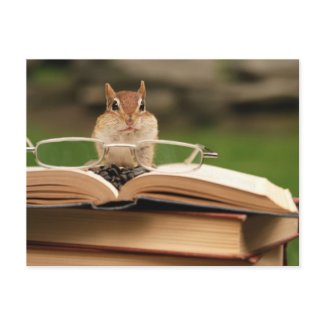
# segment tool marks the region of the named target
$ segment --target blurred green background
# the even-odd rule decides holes
[[[159,138],[203,144],[220,153],[220,159],[207,161],[216,165],[265,177],[281,187],[289,188],[294,197],[299,197],[299,61],[295,60],[27,60],[27,135],[34,142],[51,137],[74,136],[91,136],[97,116],[105,111],[104,83],[109,82],[115,90],[138,90],[141,80],[145,80],[147,92],[147,109],[155,115],[159,122]],[[288,243],[288,265],[299,265],[299,239]],[[29,154],[27,164],[34,164],[33,158]]]

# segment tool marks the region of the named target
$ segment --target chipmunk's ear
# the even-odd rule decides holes
[[[145,84],[143,80],[141,80],[140,87],[138,90],[138,92],[143,99],[145,98],[146,94]]]
[[[108,108],[109,103],[113,101],[113,100],[116,96],[116,93],[115,92],[109,83],[106,83],[105,86],[106,105]]]

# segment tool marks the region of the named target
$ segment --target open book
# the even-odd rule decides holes
[[[289,190],[275,185],[265,178],[210,165],[203,165],[200,169],[182,174],[170,174],[155,172],[151,172],[140,175],[126,183],[119,191],[110,183],[100,176],[90,171],[63,169],[47,169],[39,167],[28,167],[27,172],[27,203],[33,205],[60,205],[68,203],[91,203],[95,205],[101,205],[114,201],[134,201],[140,198],[156,199],[171,202],[175,202],[221,208],[235,208],[274,213],[297,213],[297,209]]]

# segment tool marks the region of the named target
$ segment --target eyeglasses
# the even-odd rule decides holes
[[[69,168],[78,169],[98,167],[104,161],[108,161],[116,155],[131,154],[134,161],[144,168],[151,171],[172,172],[187,172],[200,168],[203,162],[204,158],[218,158],[218,153],[214,152],[199,144],[191,144],[182,142],[165,140],[146,140],[140,141],[135,144],[126,144],[122,143],[114,144],[106,144],[102,141],[94,138],[76,137],[66,137],[49,139],[40,141],[34,146],[31,141],[27,138],[27,152],[33,153],[37,164],[44,167],[51,168]],[[148,162],[148,156],[144,154],[148,150],[154,150],[153,161]]]

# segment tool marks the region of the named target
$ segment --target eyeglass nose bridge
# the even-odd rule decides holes
[[[116,148],[120,147],[122,148],[124,147],[129,148],[134,150],[136,147],[136,145],[135,144],[131,144],[122,143],[118,144],[104,144],[104,148],[105,150],[109,150],[111,148]]]

